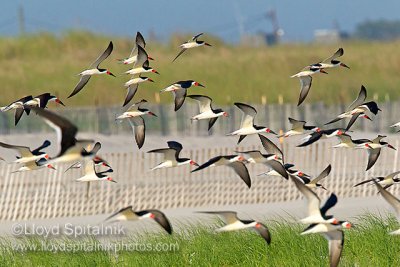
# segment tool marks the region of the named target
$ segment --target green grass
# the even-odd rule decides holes
[[[288,44],[272,47],[263,46],[258,48],[226,45],[214,37],[204,36],[213,46],[190,50],[181,56],[174,64],[170,62],[178,52],[178,44],[188,36],[173,37],[168,44],[162,44],[149,40],[146,48],[150,55],[156,59],[152,64],[162,75],[149,74],[157,81],[153,84],[142,84],[135,99],[145,98],[152,102],[156,101],[156,92],[177,80],[194,79],[204,84],[208,87],[191,89],[190,93],[197,93],[211,95],[219,105],[231,104],[236,101],[261,103],[261,96],[265,96],[268,102],[277,102],[280,94],[285,102],[297,103],[300,85],[297,79],[290,79],[289,76],[302,69],[305,65],[316,62],[330,55],[340,46],[346,50],[342,60],[352,69],[334,69],[329,71],[329,75],[317,74],[313,82],[313,87],[306,102],[322,101],[326,103],[349,102],[356,96],[361,84],[366,85],[370,98],[375,94],[382,100],[387,98],[398,99],[400,95],[400,80],[399,41],[385,43],[352,41],[334,45],[302,44]],[[114,41],[114,52],[102,65],[116,74],[122,74],[129,67],[117,64],[116,59],[128,56],[134,39],[105,36],[100,36],[85,32],[70,31],[58,37],[45,33],[20,37],[0,37],[0,63],[2,67],[0,78],[2,82],[2,96],[0,104],[4,105],[15,99],[28,94],[37,94],[47,91],[57,93],[63,100],[68,96],[79,79],[76,74],[86,68],[107,46],[109,39]],[[93,78],[83,91],[65,102],[69,106],[122,104],[126,91],[123,84],[130,77],[121,75],[116,78],[103,76]],[[172,96],[164,93],[161,97],[161,102],[172,103]]]
[[[190,266],[328,266],[328,252],[327,243],[324,238],[317,234],[305,236],[298,235],[305,226],[287,223],[268,222],[272,237],[272,242],[269,247],[255,232],[247,231],[233,232],[214,234],[211,227],[190,225],[185,233],[175,234],[171,236],[153,233],[146,233],[139,236],[129,237],[126,243],[149,244],[154,247],[158,244],[173,244],[171,250],[162,252],[140,251],[130,251],[108,252],[104,251],[92,252],[79,251],[71,252],[52,252],[30,251],[20,252],[13,250],[10,239],[1,240],[0,261],[0,266]],[[388,236],[388,231],[397,229],[398,224],[394,218],[384,219],[369,215],[356,219],[361,222],[352,229],[345,231],[345,243],[340,266],[399,266],[400,236]],[[35,244],[39,247],[42,241],[50,245],[67,243],[71,245],[75,245],[84,243],[94,245],[99,243],[93,239],[54,239],[46,240],[38,238],[27,238],[19,240],[20,244],[30,245]]]

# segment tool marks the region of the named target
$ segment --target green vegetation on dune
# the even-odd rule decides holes
[[[175,38],[168,44],[160,44],[149,39],[146,49],[150,55],[156,59],[150,63],[161,75],[150,74],[156,82],[141,84],[135,99],[144,98],[152,102],[156,101],[156,93],[161,89],[178,80],[193,79],[205,84],[207,88],[192,88],[189,93],[210,95],[220,105],[231,104],[236,101],[261,103],[261,96],[266,96],[268,102],[277,102],[279,94],[283,96],[284,102],[297,103],[300,85],[298,79],[288,77],[301,70],[305,65],[316,62],[329,56],[339,47],[343,47],[345,51],[342,61],[349,65],[352,69],[330,69],[329,75],[319,74],[315,75],[312,88],[306,102],[322,101],[326,103],[349,102],[354,98],[362,83],[366,86],[370,95],[377,94],[381,100],[388,96],[392,99],[399,98],[400,77],[398,73],[400,69],[398,45],[400,41],[388,42],[363,42],[355,41],[332,45],[304,44],[288,44],[272,47],[248,47],[227,45],[216,39],[206,35],[205,37],[214,47],[203,47],[187,51],[175,63],[170,62],[179,51],[178,44],[188,37]],[[76,96],[65,101],[68,106],[105,105],[122,104],[126,91],[123,85],[130,77],[121,74],[130,67],[116,63],[116,59],[129,56],[134,38],[100,36],[85,32],[68,32],[59,37],[44,33],[15,38],[7,37],[0,38],[0,55],[2,90],[0,104],[5,105],[11,101],[28,94],[37,94],[47,91],[57,93],[63,100],[68,96],[80,78],[76,74],[85,69],[107,46],[109,40],[114,41],[114,52],[101,66],[109,69],[119,77],[102,76],[92,78],[88,85]],[[172,102],[172,96],[166,93],[160,96],[162,102]]]
[[[326,240],[318,234],[300,236],[299,234],[305,226],[288,223],[268,222],[272,237],[272,243],[268,246],[255,232],[249,231],[230,232],[214,234],[212,227],[189,225],[184,233],[176,234],[169,236],[165,234],[147,233],[132,238],[125,243],[140,244],[154,247],[158,244],[170,244],[171,248],[161,252],[153,250],[137,249],[140,251],[105,251],[89,252],[80,250],[73,252],[17,251],[12,249],[12,241],[8,239],[1,240],[0,261],[0,266],[135,266],[280,266],[328,266],[328,248]],[[345,230],[345,243],[340,266],[399,266],[398,248],[400,247],[400,236],[389,236],[387,232],[398,228],[395,218],[383,219],[369,215],[357,219],[361,222],[349,230]],[[30,238],[19,240],[21,244],[29,245],[35,244],[39,246],[43,242],[49,245],[57,243],[79,244],[88,243],[94,245],[99,243],[98,241],[81,239],[59,240]]]

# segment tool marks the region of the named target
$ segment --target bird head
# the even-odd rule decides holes
[[[114,76],[112,77],[117,77],[115,75],[108,70],[106,70],[106,74],[109,75]]]
[[[110,177],[107,177],[107,181],[113,182],[116,183],[118,183]]]
[[[193,81],[192,84],[194,86],[195,86],[206,87],[198,82]]]
[[[343,67],[350,69],[350,67],[349,67],[345,64],[344,63],[340,63],[340,66]]]
[[[200,165],[195,162],[196,161],[190,160],[189,164],[194,166],[198,166]]]

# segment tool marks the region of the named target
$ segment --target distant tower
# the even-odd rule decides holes
[[[283,28],[282,30],[279,26],[279,23],[277,17],[276,11],[275,9],[271,9],[266,13],[266,17],[270,20],[273,28],[273,31],[269,33],[266,33],[265,38],[268,45],[275,45],[280,43],[280,40],[284,33]]]
[[[19,31],[20,35],[24,35],[25,33],[25,25],[24,10],[22,5],[20,5],[18,9],[18,15]]]

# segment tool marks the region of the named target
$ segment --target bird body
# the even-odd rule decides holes
[[[75,87],[73,91],[68,97],[69,98],[75,95],[80,92],[83,88],[89,81],[91,76],[105,74],[110,75],[115,77],[115,75],[111,73],[108,69],[103,69],[99,68],[99,65],[112,53],[113,49],[113,43],[110,41],[109,45],[103,53],[90,65],[89,69],[84,70],[77,75],[81,76],[80,80],[76,86]]]
[[[259,222],[252,220],[242,220],[237,217],[237,213],[233,211],[200,211],[196,213],[201,213],[213,215],[216,215],[222,218],[222,219],[226,225],[215,230],[215,232],[221,232],[234,231],[246,229],[252,229],[256,231],[269,245],[271,241],[271,236],[269,231],[267,227],[263,224]]]
[[[159,153],[163,154],[164,158],[163,162],[160,163],[156,166],[151,169],[151,170],[155,170],[163,168],[168,168],[181,166],[189,164],[192,165],[199,166],[197,163],[192,160],[188,158],[180,158],[179,155],[183,147],[181,144],[175,141],[168,141],[167,144],[168,144],[168,148],[156,149],[148,151],[148,153]]]

